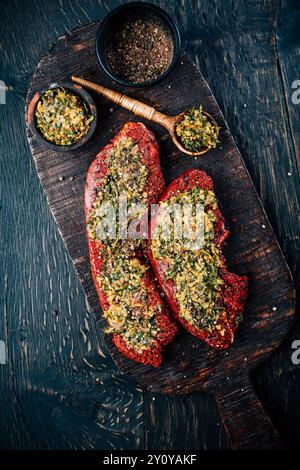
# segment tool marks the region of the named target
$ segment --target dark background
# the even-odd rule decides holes
[[[31,77],[39,61],[58,37],[78,26],[102,18],[112,8],[124,2],[120,1],[72,0],[0,0],[0,78],[8,85],[7,104],[0,106],[0,251],[0,339],[6,342],[9,363],[0,366],[0,449],[196,449],[227,448],[228,442],[214,399],[206,394],[186,397],[165,397],[144,393],[118,371],[109,356],[93,316],[89,313],[80,285],[49,210],[35,171],[25,134],[24,108],[26,94]],[[297,283],[299,279],[300,254],[299,231],[300,105],[292,104],[292,82],[300,78],[300,2],[296,0],[180,0],[152,2],[164,7],[177,21],[182,34],[183,46],[198,65],[216,97],[249,170]],[[300,321],[297,317],[295,324],[288,338],[271,359],[252,375],[255,389],[287,445],[300,448],[300,402],[299,398],[300,368],[291,363],[292,339],[300,339]]]

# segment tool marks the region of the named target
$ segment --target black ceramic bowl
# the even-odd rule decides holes
[[[97,124],[97,111],[95,103],[89,93],[79,85],[67,82],[60,82],[58,83],[53,83],[46,89],[40,92],[37,92],[32,99],[28,107],[28,113],[27,118],[29,127],[38,140],[43,143],[46,147],[52,150],[64,152],[75,149],[82,146],[90,139],[94,132]],[[90,114],[94,116],[94,119],[90,122],[90,127],[86,135],[78,141],[70,145],[60,145],[47,141],[38,128],[35,113],[36,106],[42,95],[50,89],[61,87],[77,95],[86,106]]]
[[[120,6],[110,12],[101,23],[97,32],[96,41],[96,51],[97,57],[102,67],[109,77],[122,84],[127,86],[138,87],[142,87],[156,84],[165,78],[173,69],[178,59],[181,46],[180,34],[177,25],[165,11],[153,4],[141,2],[132,2]],[[111,43],[116,33],[124,23],[136,19],[152,19],[169,33],[173,43],[173,57],[168,67],[160,76],[153,80],[139,83],[128,81],[120,77],[111,69],[107,56],[107,45]]]

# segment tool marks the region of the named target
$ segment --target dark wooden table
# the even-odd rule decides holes
[[[116,369],[97,330],[95,317],[89,313],[80,285],[49,210],[38,180],[25,136],[24,110],[26,93],[33,72],[40,59],[57,38],[78,26],[101,18],[121,1],[67,0],[2,0],[0,23],[0,77],[7,85],[6,104],[0,106],[0,212],[1,216],[0,301],[0,339],[6,342],[7,364],[0,367],[0,449],[196,449],[227,448],[228,440],[214,399],[206,394],[181,397],[154,396],[139,389]],[[299,232],[300,194],[299,188],[300,104],[292,104],[292,83],[300,78],[300,3],[296,0],[236,0],[168,1],[155,1],[178,20],[183,40],[183,45],[202,71],[218,101],[246,163],[297,283],[299,279],[300,255]],[[289,335],[274,356],[253,374],[255,389],[288,447],[299,447],[300,404],[299,400],[300,370],[291,360],[293,339],[300,339],[300,323],[298,319]]]

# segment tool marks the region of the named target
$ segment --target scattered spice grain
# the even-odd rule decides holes
[[[116,33],[113,39],[107,46],[107,56],[108,62],[113,72],[121,79],[135,83],[141,83],[154,80],[161,76],[168,68],[173,58],[174,48],[172,38],[170,34],[163,26],[151,19],[133,19],[124,23]]]

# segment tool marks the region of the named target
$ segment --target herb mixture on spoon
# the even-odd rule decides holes
[[[207,115],[203,113],[202,105],[198,108],[193,108],[183,115],[183,116],[175,126],[175,132],[185,149],[195,153],[210,149],[215,148],[219,142],[218,138],[219,128],[210,121]]]

